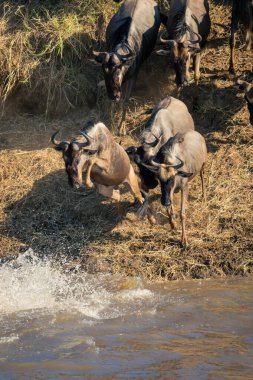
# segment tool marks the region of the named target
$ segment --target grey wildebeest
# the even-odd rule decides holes
[[[129,186],[131,192],[139,203],[142,204],[144,200],[139,188],[138,181],[128,156],[124,149],[114,140],[110,132],[104,124],[100,122],[96,124],[89,122],[82,132],[76,137],[70,141],[56,141],[56,136],[59,131],[55,132],[50,139],[54,145],[56,150],[62,151],[69,183],[73,188],[79,188],[82,184],[82,174],[84,169],[86,171],[85,180],[85,185],[89,188],[94,187],[91,179],[96,183],[98,192],[103,195],[111,198],[119,202],[120,197],[119,185],[126,184]],[[118,207],[120,210],[120,206],[118,202]]]
[[[169,96],[158,103],[154,108],[144,130],[140,136],[141,146],[138,147],[132,146],[126,150],[132,160],[138,165],[141,182],[141,186],[144,191],[155,188],[158,184],[158,182],[155,177],[154,173],[147,169],[142,163],[148,163],[151,158],[155,156],[161,147],[163,145],[172,137],[177,133],[183,133],[189,130],[194,130],[194,122],[185,104],[181,101],[173,97]]]
[[[245,99],[247,102],[247,104],[250,116],[250,122],[252,126],[253,124],[253,83],[250,83],[246,81],[239,80],[236,82],[240,85],[240,89],[244,90],[245,94]]]
[[[235,73],[234,66],[234,61],[235,39],[235,35],[239,22],[245,27],[246,31],[246,41],[248,50],[253,49],[253,0],[233,0],[232,9],[231,29],[230,44],[230,60],[229,71],[234,74]]]
[[[204,167],[207,157],[207,150],[205,141],[202,135],[193,130],[190,130],[185,133],[178,133],[167,141],[159,150],[155,157],[151,160],[149,165],[144,164],[149,170],[153,171],[160,182],[161,188],[161,201],[162,205],[169,207],[168,213],[170,222],[172,228],[175,228],[174,217],[173,196],[175,192],[181,191],[181,208],[180,213],[182,229],[181,242],[182,246],[187,246],[187,238],[185,228],[186,203],[188,195],[188,182],[190,181],[199,173],[201,177],[203,199],[205,199],[204,172]]]
[[[176,73],[176,83],[179,88],[186,84],[189,79],[189,71],[190,61],[193,56],[194,63],[194,76],[195,82],[197,85],[200,77],[200,54],[201,50],[205,44],[210,31],[211,24],[209,14],[209,7],[208,0],[172,0],[170,11],[168,17],[167,25],[168,39],[164,39],[161,35],[160,41],[166,45],[166,50],[158,50],[157,53],[164,55],[171,55]]]
[[[96,61],[102,65],[103,71],[108,97],[118,102],[121,98],[122,87],[122,83],[126,81],[126,90],[123,108],[123,112],[120,127],[120,133],[125,132],[124,123],[127,107],[133,84],[136,80],[141,64],[151,53],[155,45],[160,24],[160,12],[157,3],[153,0],[126,0],[109,22],[106,32],[106,40],[107,52],[93,52]]]

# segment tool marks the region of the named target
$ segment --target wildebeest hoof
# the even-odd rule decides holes
[[[177,228],[177,224],[175,222],[171,221],[170,223],[171,229],[176,230]]]
[[[232,67],[229,68],[229,73],[233,75],[237,74],[235,73],[235,69]]]
[[[87,188],[91,188],[89,189],[93,188],[93,183],[91,181],[87,181],[85,184]]]
[[[152,215],[148,215],[148,219],[151,225],[155,225],[156,224],[156,220],[154,216]]]
[[[186,240],[182,240],[180,243],[180,245],[182,249],[183,250],[187,250],[189,247],[188,242]]]
[[[119,135],[125,136],[126,134],[126,126],[125,122],[122,122],[119,128]]]

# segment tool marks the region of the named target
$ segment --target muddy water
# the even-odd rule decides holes
[[[170,283],[165,285],[146,285],[138,279],[127,280],[108,276],[93,276],[78,272],[65,273],[50,260],[41,260],[30,251],[20,256],[15,262],[3,264],[0,268],[0,380],[55,379],[226,379],[253,379],[253,282],[251,278],[243,279],[195,281]]]

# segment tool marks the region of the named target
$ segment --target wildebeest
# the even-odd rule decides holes
[[[129,187],[131,192],[139,203],[142,204],[144,200],[139,188],[138,181],[128,156],[124,149],[114,140],[110,132],[104,124],[100,122],[96,124],[90,121],[79,135],[70,141],[56,141],[56,136],[59,131],[55,132],[50,139],[54,145],[56,150],[62,151],[69,183],[73,188],[79,188],[82,184],[82,174],[84,169],[86,171],[85,180],[85,185],[89,188],[93,188],[92,178],[96,184],[98,192],[103,195],[111,198],[119,202],[120,198],[119,185],[126,183]]]
[[[230,42],[230,60],[229,71],[234,74],[235,73],[234,66],[234,61],[235,39],[235,34],[238,27],[239,22],[245,27],[246,31],[246,41],[248,50],[253,49],[253,0],[233,0],[232,7],[231,31]]]
[[[185,133],[178,133],[167,141],[159,150],[155,157],[151,160],[149,165],[144,164],[147,168],[153,171],[160,182],[162,195],[161,196],[161,201],[162,205],[169,207],[168,216],[172,228],[175,228],[174,217],[173,196],[175,192],[181,191],[181,209],[180,213],[182,228],[181,243],[183,246],[187,245],[187,239],[185,229],[185,224],[186,204],[188,193],[188,183],[200,172],[202,187],[202,195],[205,200],[204,171],[204,167],[207,157],[207,150],[205,141],[202,135],[195,131],[190,130]]]
[[[250,122],[252,126],[253,124],[253,83],[250,83],[246,81],[238,80],[238,84],[240,85],[240,89],[244,90],[245,94],[245,99],[246,99],[249,112],[250,116]]]
[[[209,7],[208,0],[172,0],[167,25],[168,39],[164,39],[161,35],[160,41],[166,45],[167,50],[158,50],[157,53],[165,55],[171,55],[173,61],[176,74],[176,83],[179,88],[186,84],[189,78],[189,71],[190,61],[193,56],[194,62],[194,76],[195,82],[197,85],[200,77],[200,51],[205,44],[210,31],[211,24],[209,14]]]
[[[158,183],[154,176],[155,175],[142,165],[142,161],[148,163],[150,159],[156,155],[162,145],[163,145],[173,136],[177,133],[183,133],[189,130],[194,130],[194,122],[185,104],[181,101],[173,97],[168,96],[157,104],[154,108],[144,130],[140,136],[141,146],[137,147],[133,146],[128,148],[127,152],[132,160],[138,165],[142,184],[142,189],[147,191],[156,187]]]
[[[108,95],[112,100],[119,101],[121,97],[122,88],[122,83],[126,81],[126,90],[123,108],[123,112],[120,127],[120,133],[124,131],[124,122],[126,114],[126,110],[131,91],[142,63],[151,53],[155,45],[161,20],[159,8],[154,0],[126,0],[121,6],[117,12],[112,18],[108,25],[106,32],[106,40],[107,52],[93,52],[97,62],[101,64],[103,72]]]

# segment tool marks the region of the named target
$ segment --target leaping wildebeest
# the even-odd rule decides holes
[[[185,227],[186,209],[186,203],[188,195],[188,182],[192,180],[197,174],[200,174],[202,186],[202,195],[205,200],[204,171],[204,167],[207,157],[207,150],[205,140],[201,134],[194,130],[190,130],[184,134],[178,133],[167,141],[159,150],[155,157],[150,162],[150,164],[144,164],[149,170],[153,171],[160,182],[162,195],[161,196],[161,201],[162,205],[169,207],[168,213],[171,226],[173,228],[175,227],[174,220],[174,215],[173,196],[175,192],[181,191],[181,208],[180,213],[182,229],[181,242],[182,246],[187,246],[187,239]]]
[[[184,133],[190,130],[194,130],[194,122],[185,104],[181,101],[173,97],[168,96],[157,104],[154,108],[144,130],[140,136],[141,146],[138,147],[132,146],[126,150],[130,157],[138,166],[141,180],[141,186],[144,191],[155,188],[158,184],[158,182],[155,177],[154,173],[141,164],[144,163],[149,163],[150,159],[155,156],[161,147],[163,145],[172,137],[177,133]]]
[[[161,20],[160,19],[160,11],[156,2],[152,0],[126,0],[109,22],[106,32],[106,41],[107,51],[103,52],[93,52],[96,61],[102,65],[103,72],[108,96],[117,102],[121,99],[122,87],[122,83],[126,81],[126,89],[123,107],[123,112],[120,127],[120,133],[125,132],[124,124],[127,107],[133,84],[136,80],[141,64],[151,53],[155,45]]]
[[[98,192],[103,195],[111,198],[119,202],[120,198],[119,184],[127,184],[136,201],[141,204],[145,201],[140,191],[137,178],[128,156],[124,149],[114,140],[112,135],[105,125],[101,122],[97,123],[89,122],[84,129],[79,135],[70,141],[64,141],[58,142],[56,139],[57,131],[52,135],[51,140],[56,150],[62,151],[69,183],[73,188],[79,188],[82,184],[82,173],[86,170],[85,181],[85,185],[89,188],[93,187],[92,179],[96,183]],[[121,210],[118,202],[118,209]],[[149,219],[152,222],[151,216]]]
[[[234,66],[234,61],[235,39],[235,34],[238,27],[238,23],[241,23],[245,27],[246,31],[246,41],[248,50],[253,49],[253,0],[233,0],[232,7],[231,31],[230,42],[230,60],[229,71],[233,74],[235,73]]]
[[[164,55],[171,55],[176,75],[176,83],[179,90],[189,79],[189,71],[190,61],[193,56],[194,63],[194,75],[195,83],[197,86],[200,76],[200,54],[201,50],[205,44],[210,31],[211,21],[210,21],[208,0],[172,0],[170,10],[168,17],[167,25],[168,39],[164,39],[161,35],[160,42],[166,45],[166,50],[158,50],[157,53]]]

